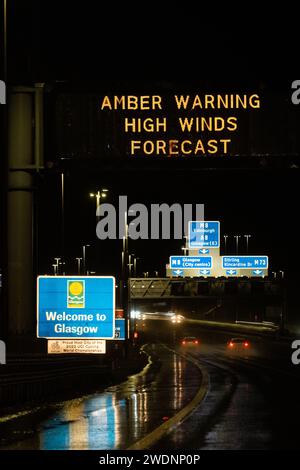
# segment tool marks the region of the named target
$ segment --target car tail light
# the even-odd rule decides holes
[[[185,345],[187,343],[184,341],[182,341],[182,344]]]
[[[196,340],[195,339],[194,344],[198,344],[198,340]]]
[[[244,342],[244,347],[248,347],[249,345],[249,343],[248,342]]]
[[[234,345],[233,341],[232,343],[231,341],[229,344],[230,347],[233,347]]]

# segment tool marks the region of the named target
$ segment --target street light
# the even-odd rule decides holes
[[[83,273],[85,276],[86,272],[86,247],[88,247],[91,245],[87,244],[85,245],[83,245]]]
[[[131,277],[131,269],[133,265],[132,261],[131,263],[132,257],[134,257],[134,254],[129,254],[128,258],[128,262],[129,261],[127,265],[128,265],[129,269],[129,277]]]
[[[236,254],[238,254],[239,242],[239,238],[241,238],[241,235],[235,235],[234,237],[236,240]]]
[[[181,247],[181,248],[184,252],[184,255],[186,255],[186,251],[190,250],[189,249],[188,247],[183,247],[185,246]]]
[[[103,188],[101,189],[94,193],[94,192],[89,193],[90,197],[96,199],[96,223],[97,225],[100,215],[100,208],[101,198],[105,198],[107,195],[108,190],[109,189]],[[96,244],[97,257],[99,260],[99,244]]]
[[[122,257],[122,276],[125,281],[126,277],[126,267],[128,256],[128,232],[127,215],[127,211],[125,211],[124,218],[124,224],[125,234],[124,234],[122,242],[123,242]]]
[[[96,193],[91,192],[90,195],[91,198],[96,198],[96,217],[98,214],[98,210],[100,206],[101,198],[105,198],[107,195],[108,189],[104,189],[106,188],[98,190]]]
[[[128,263],[127,265],[129,269],[129,271],[128,276],[131,277],[131,268],[132,270],[133,263]]]
[[[63,172],[61,174],[61,250],[62,256],[64,259],[65,251],[65,176]]]
[[[57,275],[57,271],[58,265],[56,264],[52,264],[54,272],[54,275]]]
[[[224,240],[225,244],[224,251],[226,255],[227,253],[227,240],[229,236],[227,235],[223,235]]]
[[[59,263],[60,265],[59,261],[62,259],[60,257],[57,257],[53,259],[56,260],[56,267],[57,265],[56,274],[60,273],[59,272]]]
[[[61,263],[57,263],[62,266],[63,274],[64,276],[65,274],[65,272],[64,267],[66,263],[64,262],[59,262]]]
[[[251,235],[244,235],[244,238],[246,238],[246,251],[248,255],[249,247],[249,238],[251,238]]]
[[[284,271],[280,270],[279,271],[281,274],[283,280],[284,277],[284,273],[285,275]]]
[[[137,260],[141,260],[140,259],[139,257],[135,257],[134,260],[134,277],[136,277],[137,273]]]
[[[78,264],[78,275],[82,274],[81,273],[81,263],[82,259],[81,257],[77,257],[76,259]]]

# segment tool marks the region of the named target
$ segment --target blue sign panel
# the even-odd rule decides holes
[[[222,256],[222,268],[225,269],[261,269],[268,269],[268,256]]]
[[[117,340],[125,340],[125,333],[126,335],[125,328],[126,320],[124,319],[116,319],[115,322],[115,335],[114,339]]]
[[[189,221],[189,234],[188,241],[190,249],[201,248],[219,248],[220,244],[220,221]]]
[[[170,259],[170,268],[175,270],[186,269],[193,269],[212,268],[212,257],[208,256],[197,257],[191,256],[171,256]]]
[[[39,276],[37,280],[37,336],[46,338],[61,339],[77,338],[78,339],[114,339],[115,333],[115,279],[111,277],[85,276]]]

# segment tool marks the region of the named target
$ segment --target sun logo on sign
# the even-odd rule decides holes
[[[67,308],[84,308],[85,306],[85,281],[81,280],[71,281],[70,279],[68,283]]]

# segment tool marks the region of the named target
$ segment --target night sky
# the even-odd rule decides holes
[[[263,62],[276,47],[270,37],[261,41],[259,47],[245,42],[240,50],[234,46],[241,40],[238,29],[225,28],[222,35],[217,24],[205,21],[195,14],[179,18],[142,16],[141,20],[96,10],[95,3],[18,1],[8,6],[8,84],[30,84],[41,81],[46,83],[46,134],[45,148],[46,170],[35,178],[38,197],[37,224],[38,243],[37,270],[41,273],[51,272],[53,257],[61,255],[60,172],[64,170],[66,177],[65,198],[65,257],[69,273],[76,269],[76,256],[81,256],[83,243],[90,243],[87,266],[104,274],[119,274],[121,241],[97,241],[95,234],[95,205],[88,195],[90,191],[106,186],[109,190],[107,202],[116,203],[119,195],[127,195],[131,203],[204,203],[206,220],[221,220],[221,234],[252,234],[249,253],[268,254],[271,259],[271,270],[283,269],[291,276],[296,270],[295,252],[288,254],[298,241],[296,226],[299,172],[297,162],[299,145],[283,127],[288,125],[282,116],[288,116],[292,130],[298,127],[300,112],[290,105],[290,80],[271,72],[268,79],[257,78],[267,70],[259,68],[258,51]],[[91,144],[89,158],[82,151],[82,143],[90,138],[83,129],[73,125],[73,133],[78,135],[79,147],[70,156],[65,140],[66,133],[64,117],[59,112],[58,102],[70,92],[79,101],[91,95],[130,93],[171,93],[175,90],[181,92],[258,92],[267,97],[267,112],[264,116],[263,127],[258,123],[251,141],[247,145],[265,154],[269,145],[272,158],[256,157],[251,161],[245,154],[245,161],[220,158],[206,158],[162,161],[158,159],[133,161],[127,158],[122,148],[113,150],[102,163]],[[167,241],[139,241],[131,243],[130,250],[143,260],[143,271],[159,271],[162,276],[170,254],[180,253],[181,240]],[[120,129],[109,124],[104,140],[113,141],[113,135]],[[99,146],[103,145],[103,131],[99,128]],[[233,237],[228,246],[228,251],[234,252]],[[71,107],[68,111],[74,117],[79,110]],[[246,247],[241,242],[241,253]],[[294,156],[285,158],[285,152]]]

